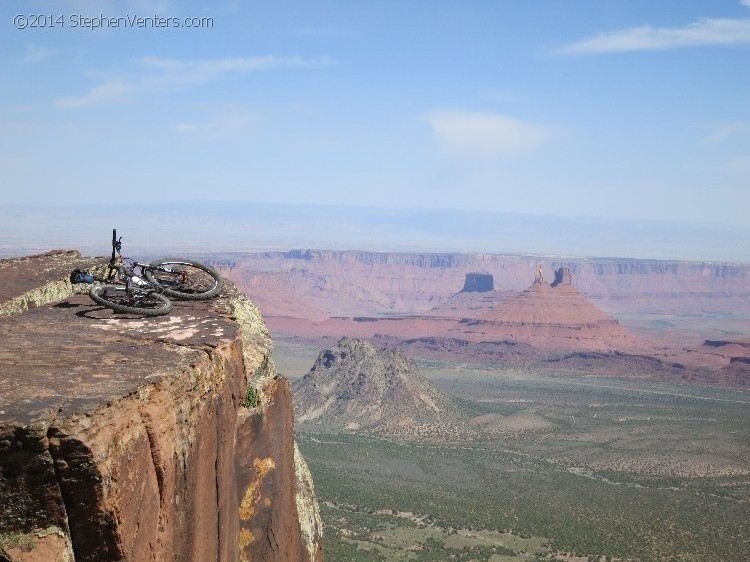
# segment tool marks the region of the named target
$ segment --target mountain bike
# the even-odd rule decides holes
[[[95,302],[119,312],[131,313],[147,316],[157,316],[169,313],[172,308],[172,304],[168,297],[183,300],[205,300],[218,296],[223,285],[221,277],[213,268],[192,260],[177,258],[169,258],[149,263],[142,263],[121,256],[122,242],[113,228],[112,251],[107,277],[99,280],[107,284],[93,286],[88,294]],[[135,273],[140,269],[140,275]]]

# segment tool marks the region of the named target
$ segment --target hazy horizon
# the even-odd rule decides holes
[[[90,255],[108,254],[112,228],[116,228],[123,239],[125,255],[149,255],[170,251],[188,251],[207,253],[302,249],[525,254],[750,263],[750,228],[724,225],[645,220],[616,220],[593,217],[566,217],[483,211],[424,209],[398,209],[337,205],[289,205],[236,202],[200,201],[168,204],[68,205],[20,205],[0,207],[0,258],[59,248],[78,249]]]

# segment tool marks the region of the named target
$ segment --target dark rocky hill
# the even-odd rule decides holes
[[[418,372],[414,363],[399,351],[391,349],[379,349],[360,339],[343,338],[335,348],[322,351],[308,374],[293,385],[296,422],[357,430],[368,430],[414,436],[430,432],[438,427],[454,425],[461,415],[452,400],[439,391]]]

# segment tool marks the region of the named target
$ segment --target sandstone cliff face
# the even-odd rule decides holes
[[[276,375],[270,358],[271,342],[258,310],[230,285],[217,300],[200,303],[176,303],[171,315],[150,320],[115,314],[65,287],[54,293],[60,302],[0,318],[0,498],[0,560],[100,561],[115,560],[322,560],[321,527],[309,474],[294,447],[292,405],[289,383]],[[52,267],[34,283],[39,288],[63,282]],[[243,404],[248,386],[259,390],[258,405]],[[50,256],[32,259],[35,271],[43,270]]]

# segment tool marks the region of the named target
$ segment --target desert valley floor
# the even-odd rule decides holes
[[[312,470],[326,528],[326,555],[329,560],[597,560],[741,560],[750,547],[748,526],[750,490],[750,395],[736,390],[575,374],[571,372],[545,373],[425,359],[417,361],[421,371],[459,406],[469,425],[466,432],[393,438],[353,431],[331,430],[309,423],[296,424],[300,447]],[[279,369],[291,377],[300,377],[315,360],[316,349],[282,341],[274,350]]]
[[[741,560],[750,549],[750,392],[750,267],[742,265],[636,260],[554,258],[534,256],[411,255],[310,251],[217,257],[215,263],[262,307],[275,342],[274,357],[279,371],[294,381],[297,441],[312,470],[325,526],[327,560]]]

